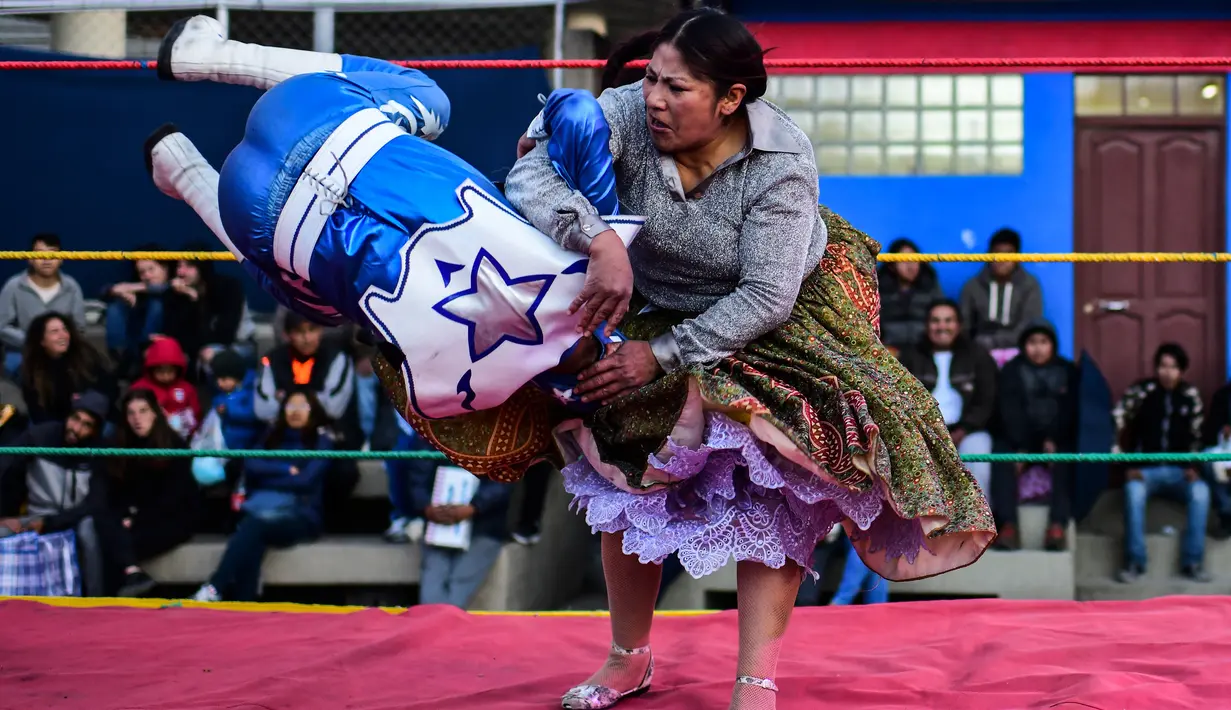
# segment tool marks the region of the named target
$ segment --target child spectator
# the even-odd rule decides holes
[[[213,410],[217,412],[220,419],[223,438],[228,449],[248,449],[255,445],[268,427],[254,412],[256,381],[256,372],[246,366],[243,356],[231,350],[223,350],[212,358],[212,366],[217,392],[211,404]]]
[[[251,458],[245,460],[241,488],[244,499],[240,509],[243,516],[234,535],[228,540],[227,547],[215,572],[192,598],[198,601],[254,601],[257,597],[264,554],[269,547],[285,548],[316,538],[322,532],[322,492],[325,472],[330,462],[322,459],[295,461]],[[266,450],[330,450],[333,444],[325,424],[330,420],[312,390],[302,387],[288,391],[279,409],[278,418],[262,444]]]
[[[132,389],[147,389],[154,393],[173,430],[185,439],[190,439],[200,420],[201,409],[196,388],[187,380],[187,359],[179,343],[171,338],[162,337],[156,339],[146,352],[143,377],[132,384]]]

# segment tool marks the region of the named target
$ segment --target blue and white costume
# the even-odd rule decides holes
[[[244,268],[284,305],[325,326],[351,321],[381,336],[406,356],[402,366],[410,406],[423,418],[438,419],[498,406],[527,382],[556,366],[579,339],[575,329],[581,315],[567,312],[584,284],[587,258],[562,248],[518,216],[493,184],[462,160],[430,142],[446,128],[451,110],[447,98],[435,82],[419,71],[361,57],[342,56],[341,72],[315,72],[292,76],[272,86],[252,108],[243,140],[227,158],[217,180],[217,204],[225,242],[244,262]],[[618,213],[604,118],[595,98],[583,92],[555,92],[535,124],[542,135],[554,130],[551,146],[560,173],[606,212]],[[639,217],[604,218],[629,243],[642,222]]]

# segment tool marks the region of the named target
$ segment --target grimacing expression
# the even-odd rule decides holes
[[[647,68],[642,87],[647,111],[647,125],[656,148],[661,152],[669,154],[697,148],[710,142],[720,135],[724,120],[737,110],[746,92],[744,84],[735,84],[721,97],[716,96],[714,84],[704,78],[695,76],[688,67],[679,51],[672,44],[664,43],[657,48]]]

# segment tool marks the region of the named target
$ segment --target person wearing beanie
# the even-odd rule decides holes
[[[1055,330],[1048,321],[1037,320],[1025,326],[1019,340],[1020,353],[1004,367],[999,376],[998,425],[995,440],[998,451],[1021,453],[1052,453],[1073,451],[1076,443],[1077,369],[1073,362],[1059,355]],[[993,467],[991,493],[993,508],[1000,534],[994,546],[1000,549],[1019,549],[1021,545],[1018,530],[1017,510],[1020,492],[1019,477],[1031,467],[1018,463],[995,463]],[[1046,549],[1056,551],[1067,548],[1066,530],[1070,519],[1073,476],[1073,464],[1052,464],[1047,467],[1051,477],[1049,524],[1044,541]]]
[[[228,449],[248,449],[264,434],[267,424],[257,417],[254,410],[256,391],[256,371],[249,367],[241,355],[231,350],[223,350],[214,356],[211,365],[217,392],[211,403],[211,407],[219,416],[222,434]]]
[[[0,456],[0,489],[6,496],[0,503],[0,511],[14,515],[26,502],[26,517],[0,517],[0,536],[22,532],[48,533],[72,529],[76,533],[83,592],[87,596],[104,594],[105,581],[100,544],[90,515],[100,493],[94,490],[93,480],[105,475],[105,459],[53,456],[7,456]],[[67,419],[32,425],[6,444],[13,447],[98,447],[102,430],[111,411],[111,404],[106,396],[90,389],[74,397]]]

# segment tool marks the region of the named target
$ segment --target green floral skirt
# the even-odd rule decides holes
[[[665,541],[665,526],[716,525],[735,516],[733,536],[741,536],[740,516],[777,515],[766,503],[781,504],[780,527],[743,525],[754,548],[762,538],[803,530],[799,551],[785,555],[806,566],[800,558],[833,521],[842,523],[870,569],[890,580],[918,579],[963,567],[976,561],[996,535],[987,499],[961,461],[933,397],[880,342],[876,258],[880,245],[822,206],[830,241],[821,265],[805,280],[789,321],[712,367],[676,371],[580,420],[533,387],[522,388],[501,407],[443,421],[421,419],[407,408],[397,369],[378,363],[378,370],[414,428],[464,469],[505,481],[518,480],[529,465],[548,457],[565,469],[566,484],[586,508],[595,530],[627,530],[625,548],[655,562],[670,553],[691,554],[700,542]],[[706,438],[699,446],[712,454],[721,448],[707,437],[722,435],[730,443],[733,424],[756,443],[730,444],[719,468],[754,468],[752,459],[768,461],[786,485],[734,475],[734,488],[702,461],[692,473],[664,475],[664,457],[685,452],[670,439],[697,406],[704,410]],[[658,310],[627,318],[621,329],[629,339],[648,339],[694,314]],[[586,447],[561,446],[561,430],[585,431]],[[646,510],[688,510],[672,519],[643,515]],[[745,511],[728,510],[745,500]],[[714,547],[710,534],[703,545]]]

